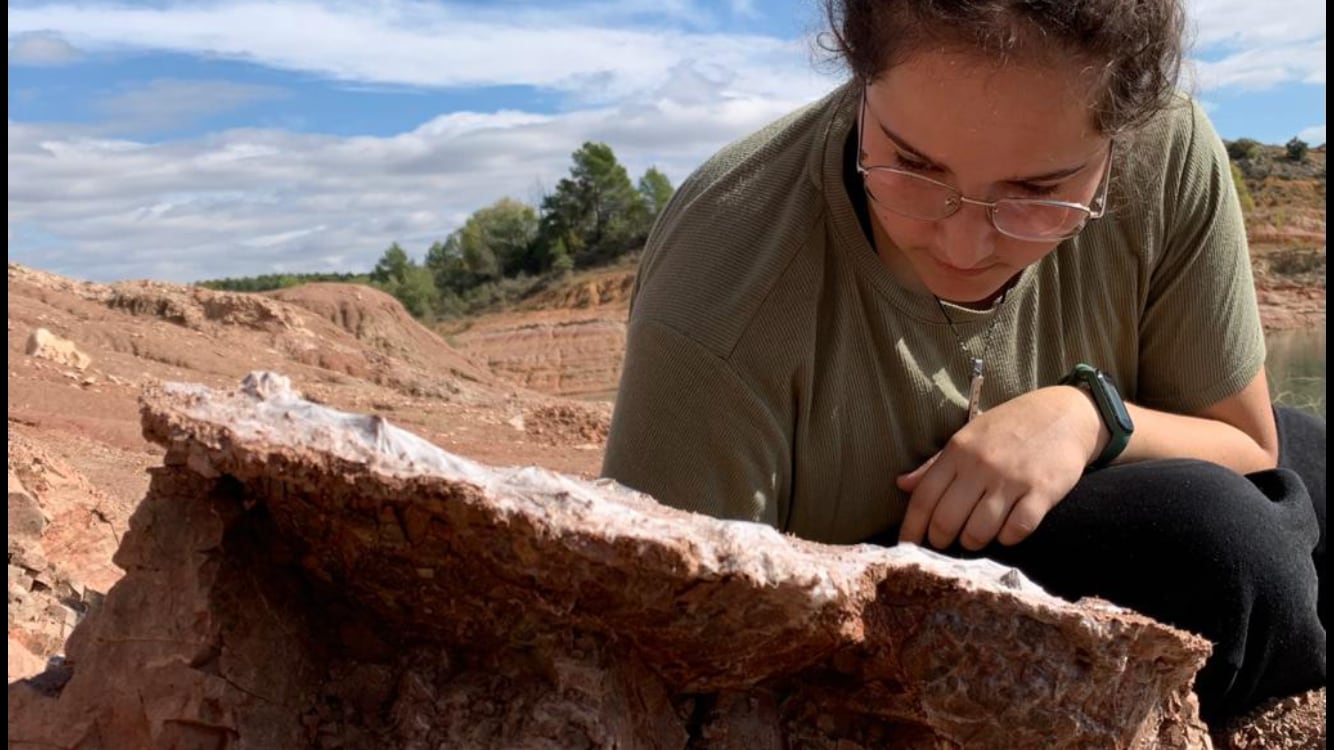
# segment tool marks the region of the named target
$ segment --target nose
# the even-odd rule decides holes
[[[936,223],[936,241],[937,258],[952,266],[962,269],[971,269],[980,265],[993,255],[997,233],[992,224],[986,207],[965,203],[955,214]]]

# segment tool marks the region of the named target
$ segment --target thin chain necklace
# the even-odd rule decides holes
[[[1001,308],[1008,294],[1008,290],[1003,293],[993,309],[991,319],[984,333],[981,356],[977,356],[967,347],[939,297],[932,295],[953,336],[960,350],[971,364],[971,374],[969,386],[968,413],[967,419],[971,422],[980,412],[981,391],[984,380],[984,359],[989,351],[992,337],[1001,316]]]

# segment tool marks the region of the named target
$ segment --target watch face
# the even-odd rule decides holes
[[[1096,375],[1099,388],[1106,396],[1106,404],[1109,414],[1123,433],[1128,434],[1134,431],[1133,422],[1125,406],[1124,401],[1114,383],[1103,373],[1099,371]]]

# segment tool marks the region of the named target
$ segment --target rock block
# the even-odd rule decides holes
[[[917,547],[827,546],[787,537],[767,527],[679,512],[609,481],[585,482],[537,468],[492,468],[450,454],[377,418],[340,412],[300,399],[280,376],[253,373],[235,393],[177,384],[147,394],[142,409],[144,433],[167,450],[115,558],[127,574],[72,634],[60,676],[9,686],[10,746],[178,747],[773,748],[1209,748],[1191,685],[1210,648],[1205,640],[1101,601],[1067,602],[1048,595],[1014,570],[989,562],[954,560]]]

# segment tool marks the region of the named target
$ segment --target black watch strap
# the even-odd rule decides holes
[[[1134,430],[1133,422],[1119,392],[1109,376],[1089,364],[1079,363],[1060,382],[1064,385],[1080,385],[1088,388],[1101,418],[1110,435],[1107,445],[1094,461],[1090,464],[1090,468],[1100,468],[1109,464],[1124,451]]]

